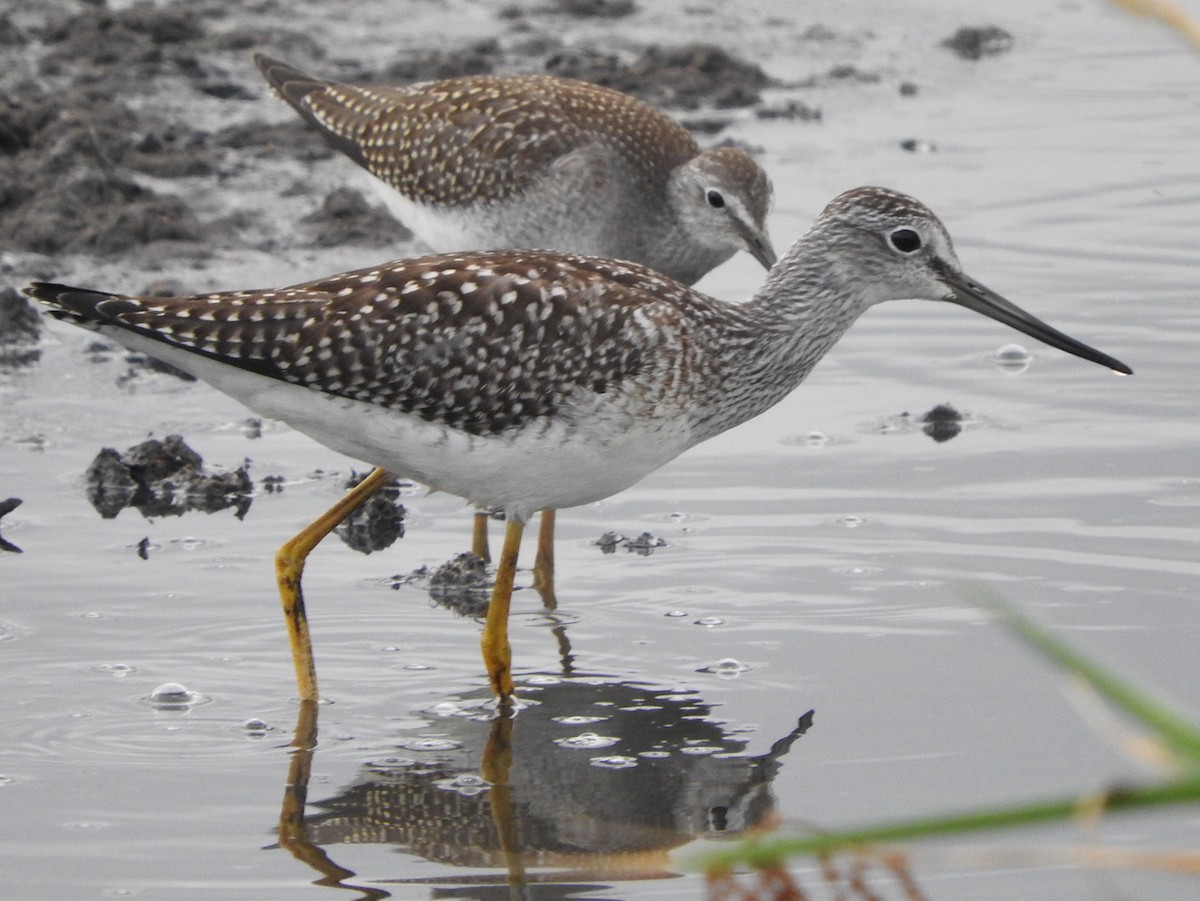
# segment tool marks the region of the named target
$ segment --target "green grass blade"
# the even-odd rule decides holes
[[[776,865],[786,857],[817,854],[868,844],[915,840],[943,836],[956,836],[974,832],[1068,819],[1089,808],[1088,802],[1093,799],[1106,810],[1115,811],[1200,801],[1200,777],[1151,786],[1118,787],[1095,799],[1071,798],[884,824],[845,831],[793,837],[774,837],[746,840],[731,848],[712,852],[698,857],[693,863],[708,872],[722,872],[741,866],[762,867]]]
[[[1171,749],[1183,758],[1185,766],[1200,767],[1200,732],[1188,720],[1080,654],[1029,618],[993,596],[979,598],[1003,618],[1005,625],[1048,658],[1085,680],[1100,694],[1120,709],[1149,728]]]

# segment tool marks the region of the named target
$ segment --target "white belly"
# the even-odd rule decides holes
[[[542,419],[503,435],[474,436],[404,414],[254,374],[127,332],[105,328],[100,331],[132,348],[164,360],[192,374],[264,416],[279,419],[334,450],[476,504],[498,507],[524,520],[541,509],[556,509],[594,502],[629,487],[694,444],[686,418],[677,414],[664,417],[632,416],[612,404],[599,404],[580,425],[572,427],[559,420]]]

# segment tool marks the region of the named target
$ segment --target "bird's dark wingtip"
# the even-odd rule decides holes
[[[255,53],[254,58],[255,64],[272,89],[283,99],[303,114],[309,115],[309,111],[303,105],[304,98],[314,91],[327,87],[329,82],[309,75],[289,64],[261,53]]]
[[[300,71],[282,61],[263,53],[255,53],[252,58],[260,72],[272,86],[287,80]]]
[[[50,307],[49,313],[56,318],[77,321],[94,320],[99,318],[96,309],[97,305],[115,295],[108,293],[47,282],[33,282],[23,290],[26,295]]]

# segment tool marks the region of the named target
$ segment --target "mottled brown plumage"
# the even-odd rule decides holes
[[[221,293],[187,298],[132,298],[42,283],[26,289],[64,318],[166,359],[268,415],[282,419],[337,450],[470,501],[506,509],[510,520],[485,635],[485,654],[493,684],[503,699],[512,692],[505,625],[522,524],[533,512],[595,501],[622,490],[685,450],[762,412],[795,388],[863,311],[880,302],[905,298],[947,301],[968,307],[1082,358],[1128,373],[1128,367],[1046,325],[963,274],[944,227],[924,205],[895,191],[861,187],[837,197],[771,272],[756,296],[741,305],[719,302],[642,266],[549,252],[506,251],[425,257],[343,274],[280,290]],[[295,562],[278,563],[288,622],[303,622]],[[294,651],[303,697],[317,696],[306,631]]]
[[[361,87],[313,78],[286,64],[259,55],[255,61],[276,92],[325,135],[332,144],[397,192],[400,217],[434,250],[532,247],[638,261],[689,284],[742,248],[769,267],[776,259],[764,226],[772,189],[763,169],[744,151],[727,147],[702,151],[688,131],[669,117],[634,97],[592,84],[548,76],[470,76],[401,87]]]

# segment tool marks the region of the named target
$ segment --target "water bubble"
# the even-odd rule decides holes
[[[864,524],[867,521],[861,517],[854,515],[847,515],[836,520],[836,523],[846,528],[856,528]]]
[[[632,757],[617,755],[612,756],[596,757],[590,758],[589,764],[595,767],[609,769],[627,769],[637,766],[638,762],[636,758]]]
[[[1018,373],[1026,370],[1032,361],[1032,356],[1021,344],[1011,343],[999,348],[991,357],[992,361],[1001,369],[1008,372]]]
[[[814,447],[818,447],[825,446],[830,440],[827,435],[819,431],[810,431],[805,437],[804,442],[807,446]]]
[[[679,749],[682,754],[693,756],[706,756],[721,752],[725,749],[718,746],[697,745],[684,747]]]
[[[373,762],[369,765],[379,769],[402,768],[412,767],[417,765],[417,761],[413,758],[393,756],[389,756],[379,761]]]
[[[609,719],[607,716],[589,715],[566,715],[553,717],[552,720],[560,724],[581,726],[594,724]]]
[[[263,720],[256,718],[252,718],[245,721],[242,725],[243,732],[247,738],[261,738],[266,736],[269,732],[274,731],[274,727]]]
[[[647,759],[664,759],[670,757],[670,752],[661,750],[651,750],[640,752],[638,756]]]
[[[421,738],[410,739],[400,743],[400,747],[407,750],[427,752],[447,751],[462,748],[462,742],[452,739],[432,737],[419,737]]]
[[[489,783],[478,775],[467,773],[462,773],[454,777],[436,781],[434,785],[440,789],[454,792],[466,797],[471,797],[482,793],[490,788]]]
[[[839,572],[843,576],[870,576],[872,572],[881,572],[880,567],[876,566],[835,566],[832,572]]]
[[[176,682],[167,682],[159,685],[151,693],[148,699],[153,706],[160,709],[173,709],[190,706],[196,700],[196,696],[185,686]]]
[[[688,615],[687,611],[681,610],[675,609],[677,610],[672,610],[664,614],[666,617],[673,618],[677,618],[689,616]]]
[[[1021,345],[1016,343],[1011,343],[1003,346],[996,351],[995,355],[997,359],[1007,361],[1024,361],[1029,359],[1030,355],[1026,349]]]
[[[409,663],[400,667],[404,670],[409,671],[428,671],[433,669],[432,666],[420,663]]]
[[[592,750],[610,747],[618,743],[618,737],[603,736],[587,732],[575,736],[553,740],[554,743],[563,748]]]
[[[750,667],[733,658],[725,658],[714,663],[696,670],[700,672],[712,673],[724,678],[735,678],[745,672],[750,671]]]
[[[723,625],[725,621],[719,617],[713,616],[707,616],[694,621],[694,624],[706,627],[713,627]]]
[[[137,671],[135,667],[121,663],[114,663],[110,664],[101,664],[95,667],[96,671],[107,673],[116,678],[121,678]]]

